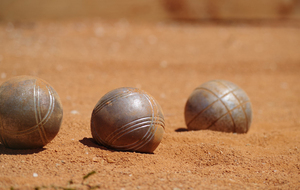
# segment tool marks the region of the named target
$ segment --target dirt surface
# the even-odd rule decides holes
[[[42,149],[26,150],[10,150],[0,144],[0,189],[32,189],[36,187],[42,189],[60,187],[68,188],[88,189],[92,186],[98,186],[103,189],[300,189],[300,87],[299,83],[300,71],[300,24],[296,22],[284,23],[221,23],[217,24],[203,23],[181,23],[171,22],[149,23],[130,22],[122,20],[86,20],[26,23],[0,23],[0,82],[19,75],[31,75],[39,77],[51,84],[60,96],[64,109],[64,117],[61,129],[55,139]],[[98,145],[92,140],[90,129],[90,116],[97,101],[108,91],[125,86],[136,87],[146,91],[157,99],[165,114],[165,134],[161,143],[153,154],[113,151]],[[201,84],[212,79],[224,79],[235,83],[245,90],[251,100],[253,108],[253,120],[248,134],[237,134],[208,131],[186,131],[183,113],[186,100],[192,91]],[[93,171],[97,172],[83,181],[83,176]]]

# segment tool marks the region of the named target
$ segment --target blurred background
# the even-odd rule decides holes
[[[95,168],[106,172],[102,179],[103,187],[134,189],[133,186],[157,189],[179,189],[176,187],[200,189],[299,189],[300,99],[300,87],[299,83],[300,67],[300,0],[109,0],[0,0],[0,85],[9,78],[21,75],[31,75],[44,79],[56,90],[60,97],[64,108],[64,117],[62,127],[57,137],[46,149],[38,154],[23,155],[14,160],[14,155],[1,155],[0,184],[4,182],[6,189],[30,183],[30,187],[55,183],[62,186],[74,175],[79,179]],[[114,152],[86,146],[82,143],[83,138],[91,138],[90,125],[90,117],[93,109],[97,102],[105,93],[116,88],[126,86],[137,87],[151,94],[160,104],[164,112],[166,125],[164,138],[154,155],[138,155],[125,152]],[[186,127],[184,117],[184,107],[189,96],[195,88],[203,83],[215,79],[222,79],[230,81],[241,87],[249,95],[253,108],[253,121],[248,134],[240,135],[206,131],[192,132],[183,132]],[[97,154],[106,158],[108,154],[116,160],[116,164],[105,162],[93,162]],[[131,171],[133,175],[118,174],[114,171]],[[39,178],[31,177],[34,172],[39,173]],[[52,159],[52,164],[44,163]],[[128,162],[124,159],[128,156]]]
[[[293,78],[286,77],[298,71],[300,57],[299,53],[300,43],[300,0],[254,0],[250,1],[228,0],[134,0],[127,1],[119,0],[106,1],[102,0],[53,0],[49,1],[31,0],[0,0],[0,83],[11,77],[21,75],[31,75],[40,77],[52,84],[61,96],[66,113],[83,113],[88,118],[93,107],[101,96],[110,90],[123,86],[130,86],[140,88],[156,97],[169,117],[180,117],[176,127],[185,127],[183,119],[183,108],[186,100],[193,89],[197,86],[209,80],[216,79],[222,79],[229,80],[239,85],[252,97],[258,94],[264,98],[252,98],[253,105],[260,105],[266,101],[271,101],[268,105],[274,106],[278,98],[272,96],[279,89],[286,90],[291,87]],[[260,116],[264,108],[254,109],[257,118],[266,119],[266,115]],[[279,103],[277,108],[286,107]],[[266,88],[273,84],[274,88]],[[295,94],[291,91],[293,99]]]
[[[31,0],[0,0],[0,20],[8,21],[23,20],[50,19],[63,19],[91,17],[97,17],[115,19],[121,18],[139,20],[153,20],[178,19],[198,20],[205,19],[217,19],[221,20],[252,19],[300,19],[300,0],[255,0],[249,1],[227,0],[163,0],[132,0],[128,1],[116,0],[107,1],[103,0],[66,0],[62,1],[58,0],[47,1]]]

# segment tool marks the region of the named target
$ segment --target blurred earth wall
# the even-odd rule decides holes
[[[98,17],[108,19],[115,19],[124,18],[134,20],[166,20],[170,19],[205,20],[234,20],[245,19],[249,20],[262,19],[300,19],[300,0],[251,0],[246,1],[236,0],[152,0],[109,0],[57,0],[0,0],[0,21],[20,21],[46,19],[60,19],[89,18]]]

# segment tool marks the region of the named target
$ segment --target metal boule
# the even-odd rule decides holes
[[[163,137],[165,124],[164,121],[163,111],[157,101],[149,94],[139,89],[127,87],[128,88],[123,87],[110,91],[101,98],[96,105],[92,113],[91,120],[91,131],[93,137],[98,144],[117,150],[132,151],[152,153],[160,143]]]
[[[185,108],[185,120],[188,130],[210,130],[227,132],[240,133],[247,133],[250,127],[252,119],[252,109],[250,100],[246,93],[239,87],[235,84],[231,82],[223,80],[213,80],[203,84],[195,89],[189,97],[186,103]]]
[[[24,149],[41,148],[50,142],[57,134],[61,125],[63,114],[63,109],[58,95],[54,89],[45,81],[36,77],[28,76],[20,76],[9,79],[0,86],[0,140],[3,145],[8,148],[19,149]]]

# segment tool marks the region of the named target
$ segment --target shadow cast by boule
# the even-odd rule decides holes
[[[186,128],[179,128],[174,131],[176,132],[186,132],[190,131]]]
[[[79,142],[86,146],[96,148],[101,148],[99,149],[106,150],[112,152],[128,152],[132,153],[149,154],[153,154],[155,153],[139,152],[127,150],[118,150],[103,146],[104,145],[99,145],[93,138],[89,138],[85,137],[83,139],[79,140]]]
[[[2,144],[0,142],[0,155],[25,155],[37,153],[41,152],[45,150],[46,150],[46,148],[42,148],[28,149],[15,149],[7,148]]]
[[[91,147],[98,148],[106,150],[108,150],[105,146],[99,145],[93,138],[89,138],[85,137],[83,139],[79,140],[79,142],[86,146]]]

